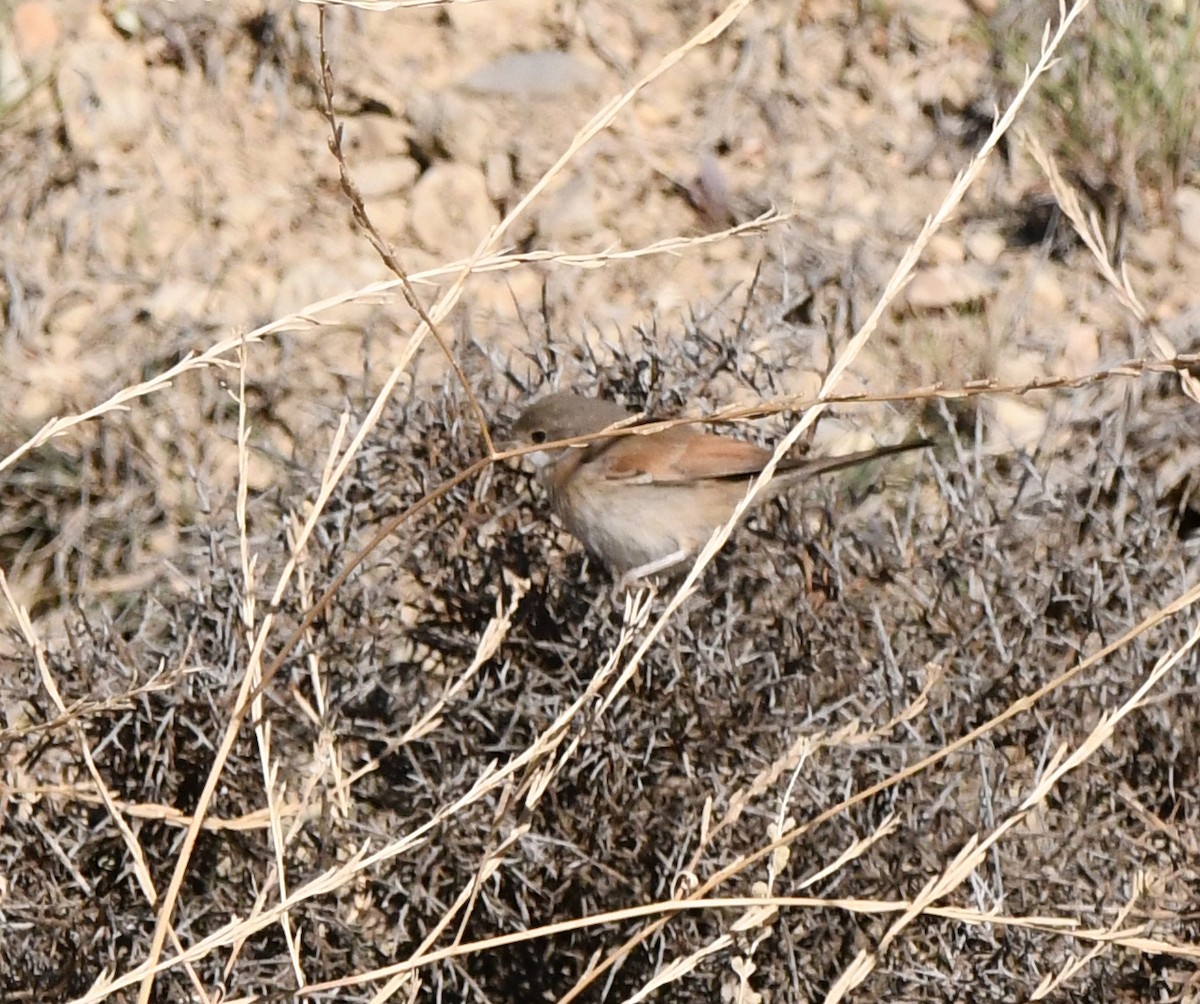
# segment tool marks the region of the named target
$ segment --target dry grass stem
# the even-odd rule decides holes
[[[1008,160],[1017,113],[1091,52],[1085,0],[1060,6],[1020,84],[981,63],[978,82],[950,58],[1004,31],[1010,8],[959,18],[909,7],[836,13],[736,0],[709,9],[596,7],[468,11],[472,0],[329,0],[237,21],[227,10],[102,10],[103,41],[60,21],[84,57],[0,117],[6,140],[61,157],[5,191],[7,232],[48,235],[65,264],[83,243],[109,256],[61,283],[8,241],[0,283],[10,369],[30,366],[5,457],[0,595],[10,624],[0,726],[0,996],[74,1001],[464,1000],[789,1001],[1104,998],[1119,1002],[1185,995],[1196,971],[1196,670],[1200,663],[1200,452],[1191,433],[1200,396],[1194,303],[1154,273],[1158,240],[1186,276],[1200,194],[1182,162],[1171,191],[1146,193],[1148,227],[1117,230],[1100,179],[1021,129],[1033,164]],[[125,85],[112,70],[221,88],[248,67],[278,121],[256,109],[267,158],[300,151],[298,126],[327,137],[308,195],[331,220],[321,258],[289,259],[281,242],[308,231],[270,202],[267,174],[242,207],[192,198],[206,273],[187,277],[189,246],[112,311],[95,276],[142,267],[105,236],[116,163],[100,126]],[[730,434],[776,446],[735,510],[678,578],[621,594],[536,495],[527,454],[695,424],[739,424]],[[631,417],[596,435],[501,450],[505,419],[548,386],[620,399]],[[891,464],[766,498],[777,465],[802,448],[849,453],[851,439],[896,440],[902,426],[934,444]],[[146,350],[93,380],[70,331],[93,320],[70,299],[94,295],[96,322],[140,331]],[[443,6],[403,21],[421,45],[382,68],[361,57],[397,27],[372,13]],[[204,150],[187,117],[154,105],[154,134],[170,121],[181,149]],[[705,302],[695,283],[723,261],[742,277]],[[42,385],[51,363],[73,371],[61,395]],[[1200,36],[1200,19],[1161,13],[1164,26]],[[1030,185],[1052,223],[1025,209]]]
[[[1091,254],[1099,272],[1117,296],[1118,300],[1148,334],[1155,351],[1162,360],[1174,360],[1179,354],[1168,337],[1152,319],[1136,293],[1124,264],[1119,275],[1112,265],[1112,254],[1106,243],[1103,225],[1095,211],[1085,214],[1076,191],[1062,176],[1053,158],[1031,133],[1022,137],[1024,144],[1044,174],[1058,204]],[[1180,369],[1178,373],[1183,391],[1194,401],[1200,404],[1200,380],[1187,369]]]

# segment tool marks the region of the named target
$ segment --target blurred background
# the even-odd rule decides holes
[[[328,145],[313,4],[140,2],[0,2],[0,478],[0,567],[50,653],[70,716],[53,706],[25,639],[4,635],[0,868],[0,998],[65,1000],[145,959],[155,915],[110,812],[127,814],[161,894],[246,662],[246,591],[266,603],[346,413],[353,432],[419,323],[398,292],[356,292],[392,277],[355,223]],[[628,706],[575,727],[583,747],[536,807],[491,792],[416,850],[313,900],[244,950],[199,961],[199,982],[251,995],[347,975],[403,958],[448,915],[467,939],[670,896],[685,871],[704,874],[762,845],[775,817],[807,818],[1009,708],[1079,656],[1112,641],[1194,581],[1200,520],[1197,405],[1166,372],[1055,392],[836,408],[818,427],[813,448],[836,452],[921,430],[940,439],[936,456],[769,506],[743,529],[646,665]],[[497,436],[531,393],[566,385],[667,414],[814,394],[915,237],[1021,85],[1057,5],[1041,2],[762,2],[658,79],[572,160],[504,238],[506,251],[610,258],[536,261],[474,274],[442,331]],[[271,757],[244,727],[174,918],[185,942],[278,897],[277,859],[294,885],[437,816],[490,760],[519,755],[586,685],[622,627],[606,578],[550,521],[527,474],[512,464],[458,488],[374,553],[285,665],[269,704],[286,768],[276,788],[262,781]],[[1151,327],[1180,355],[1200,351],[1200,5],[1185,1],[1100,4],[1079,19],[1020,115],[839,388],[878,396],[982,380],[1017,387],[1156,357]],[[715,3],[499,0],[405,8],[330,6],[326,33],[346,162],[372,220],[431,305],[486,234],[556,161],[584,122],[720,13]],[[1130,733],[1121,733],[960,891],[963,907],[1062,916],[1101,930],[1126,906],[1166,944],[1197,944],[1196,659]],[[903,829],[815,888],[884,902],[913,895],[967,840],[1017,809],[1058,742],[1078,742],[1182,633],[1175,625],[1158,640],[1127,646],[1095,675],[925,776],[873,799],[794,852],[795,876],[814,873],[894,812]],[[441,348],[424,342],[322,518],[303,575],[277,610],[288,631],[379,524],[482,455],[476,417]],[[1092,944],[924,917],[859,999],[1023,999]],[[819,1000],[860,948],[877,944],[889,917],[818,910],[774,931],[749,982],[722,955],[674,985],[672,1000]],[[496,1001],[560,998],[619,937],[593,932],[429,968],[418,994]],[[1194,955],[1108,950],[1058,999],[1194,999]],[[622,999],[723,930],[719,914],[696,914],[643,944],[586,999]],[[1083,246],[1022,139],[1047,149],[1150,315],[1137,324]],[[272,323],[245,362],[247,528],[237,527],[239,336]],[[123,406],[25,451],[38,429],[149,381]],[[509,601],[516,616],[503,648],[466,673],[487,622]],[[510,860],[458,916],[449,907],[502,847]],[[823,757],[815,774],[780,794],[808,733]],[[107,810],[79,752],[78,722],[118,809]],[[892,732],[884,727],[940,679],[929,714]],[[195,983],[177,966],[157,984],[158,1000],[183,1000]],[[729,823],[718,843],[697,842],[709,796]],[[166,382],[159,375],[231,338],[230,349]],[[416,740],[396,738],[433,707],[437,721]],[[246,586],[241,541],[260,556],[256,583]],[[772,442],[788,416],[740,431]],[[271,802],[289,837],[272,836],[261,815]],[[500,838],[520,825],[535,834],[509,848]]]

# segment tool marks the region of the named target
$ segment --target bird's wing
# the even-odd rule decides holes
[[[671,485],[714,479],[748,478],[759,473],[771,455],[770,451],[740,440],[682,427],[646,436],[633,436],[615,439],[587,466],[605,480],[629,483]],[[902,443],[882,446],[840,456],[785,459],[776,472],[794,479],[829,473],[899,453],[931,446],[931,440],[913,439]]]
[[[742,441],[681,427],[646,436],[631,436],[613,440],[612,445],[593,461],[598,471],[605,479],[648,484],[679,484],[714,478],[748,477],[759,472],[771,454],[767,450]]]

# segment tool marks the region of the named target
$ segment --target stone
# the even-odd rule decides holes
[[[915,311],[942,309],[952,307],[966,306],[986,299],[994,294],[998,286],[996,279],[988,270],[974,263],[937,265],[920,270],[909,285],[904,295],[908,306]]]
[[[29,78],[22,65],[16,46],[7,33],[0,31],[0,106],[14,105],[28,93],[30,86]]]
[[[195,320],[204,317],[212,291],[212,284],[182,277],[165,280],[151,295],[144,304],[146,311],[156,320],[164,323],[179,319]]]
[[[1047,418],[1044,410],[1032,405],[1017,397],[999,396],[989,402],[993,418],[998,428],[994,429],[992,438],[998,447],[1006,451],[1014,449],[1029,449],[1036,445],[1045,431]]]
[[[59,31],[56,19],[47,4],[35,2],[21,3],[14,10],[12,16],[12,29],[19,55],[25,61],[53,50],[59,40]]]
[[[595,183],[589,176],[578,176],[570,180],[542,201],[535,211],[539,243],[552,247],[557,247],[580,238],[587,238],[599,230],[600,226],[596,208],[597,196]]]
[[[1068,300],[1067,294],[1059,277],[1050,268],[1039,268],[1031,278],[1029,286],[1028,300],[1030,312],[1042,318],[1050,319],[1059,317],[1066,308]]]
[[[973,231],[965,237],[965,245],[967,252],[971,258],[985,265],[994,265],[1006,249],[1006,242],[1004,236],[993,229]]]
[[[144,149],[148,134],[154,129],[152,93],[142,55],[131,49],[102,41],[72,46],[58,73],[58,85],[66,129],[72,143],[87,154],[108,159],[134,149]]]
[[[431,167],[418,181],[413,189],[410,227],[417,238],[428,250],[454,258],[462,258],[470,254],[500,217],[488,194],[486,181],[480,169],[463,164],[441,163]]]
[[[570,53],[551,50],[507,54],[477,70],[463,84],[465,91],[522,98],[562,97],[577,89],[589,87],[597,76],[589,66]]]
[[[469,100],[454,92],[433,93],[417,92],[409,97],[407,116],[413,127],[413,142],[432,156],[441,151],[451,160],[473,167],[483,165],[489,154],[504,146],[504,137],[497,127],[498,116],[487,101]]]
[[[1099,332],[1095,325],[1081,322],[1067,325],[1063,333],[1061,358],[1051,368],[1052,374],[1064,376],[1076,376],[1094,369],[1098,366],[1100,356],[1099,341]]]
[[[484,169],[487,188],[490,197],[497,205],[506,201],[513,195],[515,182],[511,159],[506,153],[497,151],[489,155],[486,159]]]
[[[1188,186],[1181,186],[1174,195],[1174,207],[1177,212],[1181,236],[1191,246],[1200,249],[1200,189]]]
[[[355,183],[364,199],[372,199],[408,191],[416,181],[419,171],[418,165],[410,158],[402,156],[390,156],[352,164],[351,175]]]
[[[961,263],[965,260],[966,252],[963,242],[957,237],[949,233],[939,232],[930,239],[926,252],[927,258],[930,263],[939,265],[946,264],[956,265]]]

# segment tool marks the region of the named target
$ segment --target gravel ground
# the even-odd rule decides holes
[[[354,219],[327,142],[314,6],[57,2],[0,5],[0,290],[7,459],[0,482],[0,562],[11,597],[0,654],[0,1000],[137,1000],[137,966],[212,941],[156,976],[149,999],[381,999],[382,968],[446,948],[393,993],[423,1000],[825,1000],[1196,1000],[1200,882],[1195,613],[1170,607],[1198,583],[1197,407],[1179,374],[1117,364],[1200,347],[1200,167],[1194,149],[1170,184],[1091,184],[1093,164],[1065,163],[1147,312],[1139,322],[1056,212],[1048,180],[1013,130],[929,248],[838,389],[873,399],[832,408],[806,446],[833,453],[921,430],[937,448],[771,501],[742,526],[625,680],[620,674],[674,591],[665,583],[636,610],[549,517],[527,470],[506,462],[457,483],[375,545],[311,623],[301,619],[375,532],[482,457],[475,400],[499,437],[521,402],[544,385],[573,386],[667,415],[814,394],[1014,90],[990,43],[1011,10],[972,3],[751,4],[724,34],[657,78],[536,197],[501,241],[505,250],[582,256],[651,249],[607,260],[544,259],[472,275],[441,328],[457,372],[397,291],[361,291],[391,276]],[[373,222],[430,308],[486,233],[529,192],[591,116],[719,14],[716,5],[521,2],[329,12],[327,38],[346,164]],[[352,435],[398,362],[406,369],[325,506],[287,588],[274,595],[346,413]],[[635,909],[702,891],[710,897],[810,897],[757,914],[745,903],[670,913]],[[279,668],[237,730],[234,700],[265,626],[263,664]],[[19,449],[53,417],[79,415],[131,387],[127,404]],[[1085,14],[1063,47],[1054,82],[1085,58],[1098,25]],[[1057,119],[1035,96],[1018,125],[1059,151]],[[523,940],[519,932],[623,909],[631,913]],[[736,432],[778,441],[791,411]],[[993,388],[1056,380],[1059,390],[1002,394]],[[909,393],[975,382],[968,396]],[[225,764],[210,805],[204,792],[214,760]],[[166,899],[173,930],[155,928]]]

